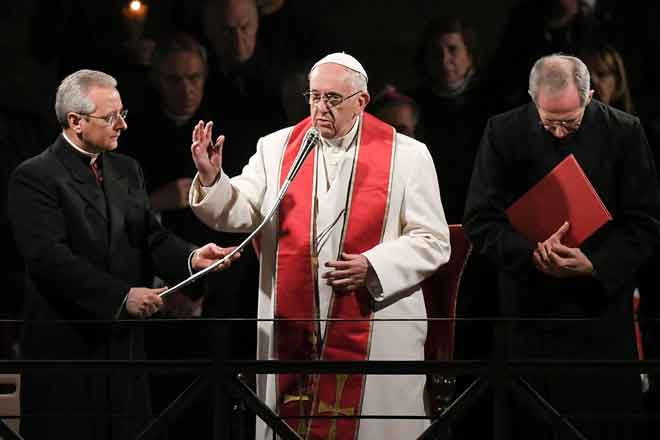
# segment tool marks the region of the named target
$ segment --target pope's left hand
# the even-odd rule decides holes
[[[368,259],[363,254],[354,254],[342,253],[342,260],[336,261],[329,261],[324,265],[334,269],[323,274],[322,277],[327,280],[327,284],[339,291],[352,291],[366,286],[366,280],[369,267]]]
[[[196,250],[195,251],[192,258],[191,265],[194,271],[199,271],[209,266],[227,255],[235,249],[235,247],[223,248],[213,243],[209,243],[204,246]],[[240,257],[240,252],[238,252],[232,256],[231,259],[221,264],[213,270],[217,271],[225,269],[230,266],[232,261],[234,261]]]

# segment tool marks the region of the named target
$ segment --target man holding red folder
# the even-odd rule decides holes
[[[537,60],[530,74],[529,91],[533,102],[490,119],[485,130],[473,173],[464,217],[465,228],[476,249],[498,265],[501,310],[506,317],[549,319],[517,321],[512,324],[511,354],[514,358],[557,359],[636,359],[632,306],[632,297],[637,270],[659,243],[660,191],[656,172],[648,142],[638,119],[592,99],[589,74],[585,64],[574,56],[552,55]],[[525,377],[542,397],[588,438],[608,439],[641,438],[644,430],[641,422],[617,418],[617,414],[640,411],[641,401],[639,373],[617,372],[616,376],[599,371],[576,370],[576,373]],[[531,240],[516,230],[505,213],[507,209],[571,153],[613,218],[576,247],[567,245],[565,237],[571,227],[569,219],[541,243]],[[509,438],[554,438],[551,425],[543,423],[541,415],[513,399]],[[550,213],[559,208],[549,200],[543,209]],[[552,318],[574,318],[554,322]],[[598,319],[593,321],[579,321],[583,318]]]

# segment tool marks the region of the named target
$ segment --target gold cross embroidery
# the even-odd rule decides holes
[[[304,402],[307,401],[311,401],[310,394],[306,392],[306,388],[304,384],[305,380],[304,376],[298,376],[298,394],[285,394],[283,398],[283,404],[285,405],[294,402],[298,402],[299,408],[299,415],[304,418],[305,414]],[[298,427],[296,428],[296,432],[303,437],[305,437],[307,432],[308,426],[307,419],[301,418],[298,423]]]
[[[283,402],[285,405],[289,403],[298,401],[299,402],[305,401],[309,401],[310,397],[302,394],[300,395],[285,394],[284,397]]]
[[[284,396],[284,405],[293,402],[299,402],[300,412],[299,416],[304,416],[304,412],[303,401],[309,401],[310,397],[306,395],[288,395],[288,394]],[[298,423],[298,427],[296,428],[296,432],[300,435],[304,437],[306,435],[307,427],[307,421],[301,418]]]
[[[319,401],[319,406],[318,413],[330,413],[334,416],[344,415],[345,416],[350,416],[354,415],[355,409],[353,408],[340,408],[341,404],[341,399],[344,387],[348,378],[348,374],[337,374],[337,383],[335,403],[334,406],[323,401]],[[328,440],[336,440],[337,419],[333,419],[328,434]]]

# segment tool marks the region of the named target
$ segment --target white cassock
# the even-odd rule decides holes
[[[382,243],[364,253],[378,277],[367,281],[374,303],[374,318],[419,318],[419,321],[393,322],[374,322],[369,353],[369,360],[423,360],[427,326],[425,304],[419,283],[448,261],[450,253],[449,233],[441,202],[434,164],[425,144],[396,133],[396,145],[391,183],[390,197]],[[199,219],[214,229],[231,232],[248,232],[258,226],[274,204],[278,192],[282,155],[292,128],[288,127],[259,139],[256,153],[238,176],[231,179],[223,173],[212,188],[201,188],[196,175],[190,193],[190,205]],[[316,220],[317,234],[329,230],[327,241],[319,240],[319,272],[320,318],[326,318],[332,290],[320,276],[327,271],[325,262],[337,259],[345,206],[353,160],[353,152],[360,124],[356,123],[351,131],[341,139],[323,140],[316,158],[318,213]],[[371,375],[366,378],[361,415],[425,415],[424,395],[425,375]],[[277,221],[272,219],[262,230],[261,239],[258,318],[273,319],[275,305],[274,298]],[[427,420],[387,420],[361,419],[359,425],[358,440],[408,440],[418,437],[429,425]],[[258,359],[274,359],[275,343],[273,336],[273,322],[258,322]],[[260,375],[257,380],[257,394],[272,408],[276,408],[275,375]],[[272,432],[259,420],[257,426],[257,439],[272,439]]]

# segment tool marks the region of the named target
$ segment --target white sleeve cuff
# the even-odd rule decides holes
[[[368,291],[374,300],[375,301],[381,301],[384,299],[383,294],[383,289],[377,274],[370,262],[369,267],[367,273],[365,284]]]
[[[193,273],[192,263],[192,259],[197,249],[194,249],[189,255],[187,262],[188,269],[191,276],[195,273]]]

